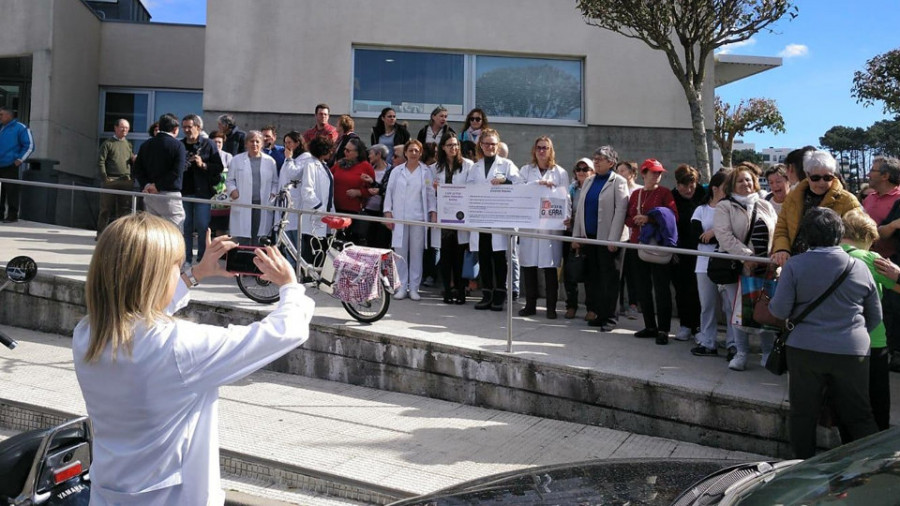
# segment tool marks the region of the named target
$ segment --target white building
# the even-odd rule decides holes
[[[511,149],[512,160],[527,164],[534,139],[543,134],[553,138],[559,164],[567,168],[602,144],[612,144],[624,159],[658,158],[667,167],[694,162],[690,113],[683,93],[662,52],[651,50],[644,43],[586,25],[574,4],[533,0],[458,1],[454,3],[352,0],[329,2],[218,0],[207,2],[207,27],[108,20],[118,11],[138,20],[144,15],[139,0],[103,0],[104,20],[84,0],[4,0],[0,28],[0,90],[14,84],[16,92],[10,103],[35,134],[36,156],[58,160],[59,181],[95,184],[97,144],[112,133],[112,125],[120,116],[130,120],[136,145],[147,138],[146,128],[164,111],[182,115],[202,112],[208,131],[214,129],[217,114],[232,112],[242,130],[274,124],[280,132],[311,127],[316,103],[329,103],[332,115],[349,114],[358,120],[356,130],[365,141],[381,107],[393,105],[415,136],[436,104],[448,108],[452,127],[460,130],[466,111],[479,105]],[[781,59],[719,55],[710,60],[705,96],[707,125],[711,127],[714,88],[779,65]],[[57,222],[89,226],[95,212],[88,202],[56,207]],[[115,10],[109,4],[132,3]]]

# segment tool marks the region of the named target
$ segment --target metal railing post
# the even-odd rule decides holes
[[[131,214],[136,214],[137,212],[137,196],[133,195],[131,198]]]
[[[507,289],[506,293],[507,297],[507,353],[512,353],[512,331],[513,309],[513,299],[512,295],[513,285],[513,264],[512,259],[514,243],[514,235],[510,234],[507,237],[507,257],[508,255],[507,266],[506,281]]]

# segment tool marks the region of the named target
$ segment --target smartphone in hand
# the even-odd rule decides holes
[[[226,254],[226,271],[239,274],[255,276],[260,276],[262,273],[253,261],[256,256],[256,250],[261,246],[239,246],[230,250]]]

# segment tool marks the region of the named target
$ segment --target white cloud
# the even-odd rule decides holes
[[[717,54],[730,54],[736,49],[743,47],[747,47],[752,46],[756,44],[756,39],[752,37],[748,39],[743,41],[737,42],[720,47],[716,53]]]
[[[778,56],[785,58],[801,57],[809,55],[809,50],[807,46],[802,44],[788,44],[783,50],[778,53]]]

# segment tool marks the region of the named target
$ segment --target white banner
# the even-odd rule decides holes
[[[438,187],[438,223],[491,228],[511,228],[546,230],[563,230],[567,204],[567,189],[561,187],[551,188],[541,185],[449,185],[443,184]]]

